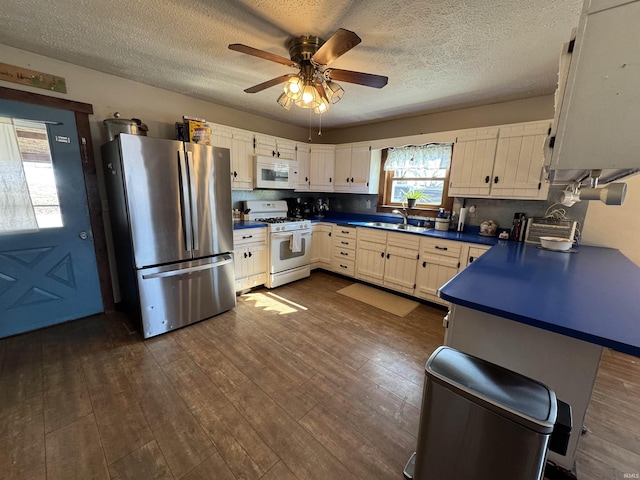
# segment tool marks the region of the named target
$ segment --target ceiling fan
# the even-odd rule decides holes
[[[343,97],[344,89],[334,80],[377,88],[382,88],[387,84],[388,78],[384,76],[327,67],[328,65],[360,43],[361,39],[354,32],[341,28],[326,41],[316,36],[299,36],[289,39],[286,44],[289,51],[290,59],[242,44],[229,44],[229,49],[254,56],[298,69],[298,73],[286,74],[243,90],[247,93],[256,93],[279,84],[286,83],[284,90],[277,101],[283,108],[290,110],[293,104],[303,108],[313,108],[316,113],[324,113],[329,107],[329,103],[335,103]]]

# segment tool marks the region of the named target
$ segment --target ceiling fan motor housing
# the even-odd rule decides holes
[[[288,48],[291,60],[300,64],[301,65],[305,62],[310,62],[313,56],[325,42],[325,41],[318,37],[314,36],[298,36],[287,41],[287,48]]]

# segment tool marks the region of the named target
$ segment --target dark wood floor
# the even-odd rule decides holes
[[[273,290],[261,290],[239,297],[235,311],[147,341],[130,331],[129,322],[119,314],[103,315],[0,341],[0,479],[244,479],[282,480],[297,479],[401,479],[404,464],[415,447],[425,363],[432,350],[443,343],[442,310],[422,305],[403,319],[335,293],[351,281],[320,272],[308,279]],[[582,439],[578,463],[579,478],[617,480],[640,472],[640,360],[606,350],[588,416],[589,433]]]

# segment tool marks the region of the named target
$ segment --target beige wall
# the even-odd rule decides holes
[[[552,119],[554,115],[554,95],[549,95],[526,99],[442,112],[426,114],[412,117],[385,121],[336,130],[327,130],[323,135],[323,141],[327,143],[344,143],[378,139],[402,137],[437,132],[442,132],[486,126]]]
[[[583,244],[609,247],[618,249],[640,267],[640,174],[623,180],[627,185],[628,189],[626,198],[622,206],[607,206],[597,201],[590,201],[588,206],[583,234]]]
[[[285,138],[306,141],[308,137],[308,130],[230,108],[92,70],[27,52],[0,44],[0,62],[44,72],[66,78],[67,94],[62,94],[41,89],[0,81],[0,86],[53,96],[75,101],[93,104],[94,115],[90,117],[93,141],[96,151],[107,139],[102,123],[103,119],[110,118],[116,110],[121,113],[123,118],[140,118],[149,128],[149,136],[164,138],[175,138],[175,122],[180,120],[184,114],[207,119],[208,121]]]

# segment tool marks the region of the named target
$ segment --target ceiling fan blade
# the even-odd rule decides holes
[[[314,64],[321,65],[327,65],[334,61],[348,51],[360,43],[361,39],[354,32],[341,28],[332,35],[318,50],[311,59]]]
[[[284,57],[261,50],[246,45],[240,44],[229,44],[228,47],[229,49],[254,56],[260,58],[278,63],[295,68],[299,68],[299,65],[295,62],[291,60]]]
[[[295,74],[287,74],[281,76],[243,90],[247,93],[256,93],[271,87],[287,81],[291,77]]]
[[[333,80],[357,84],[377,88],[383,88],[388,82],[388,77],[360,72],[338,69],[328,69],[324,72]]]

